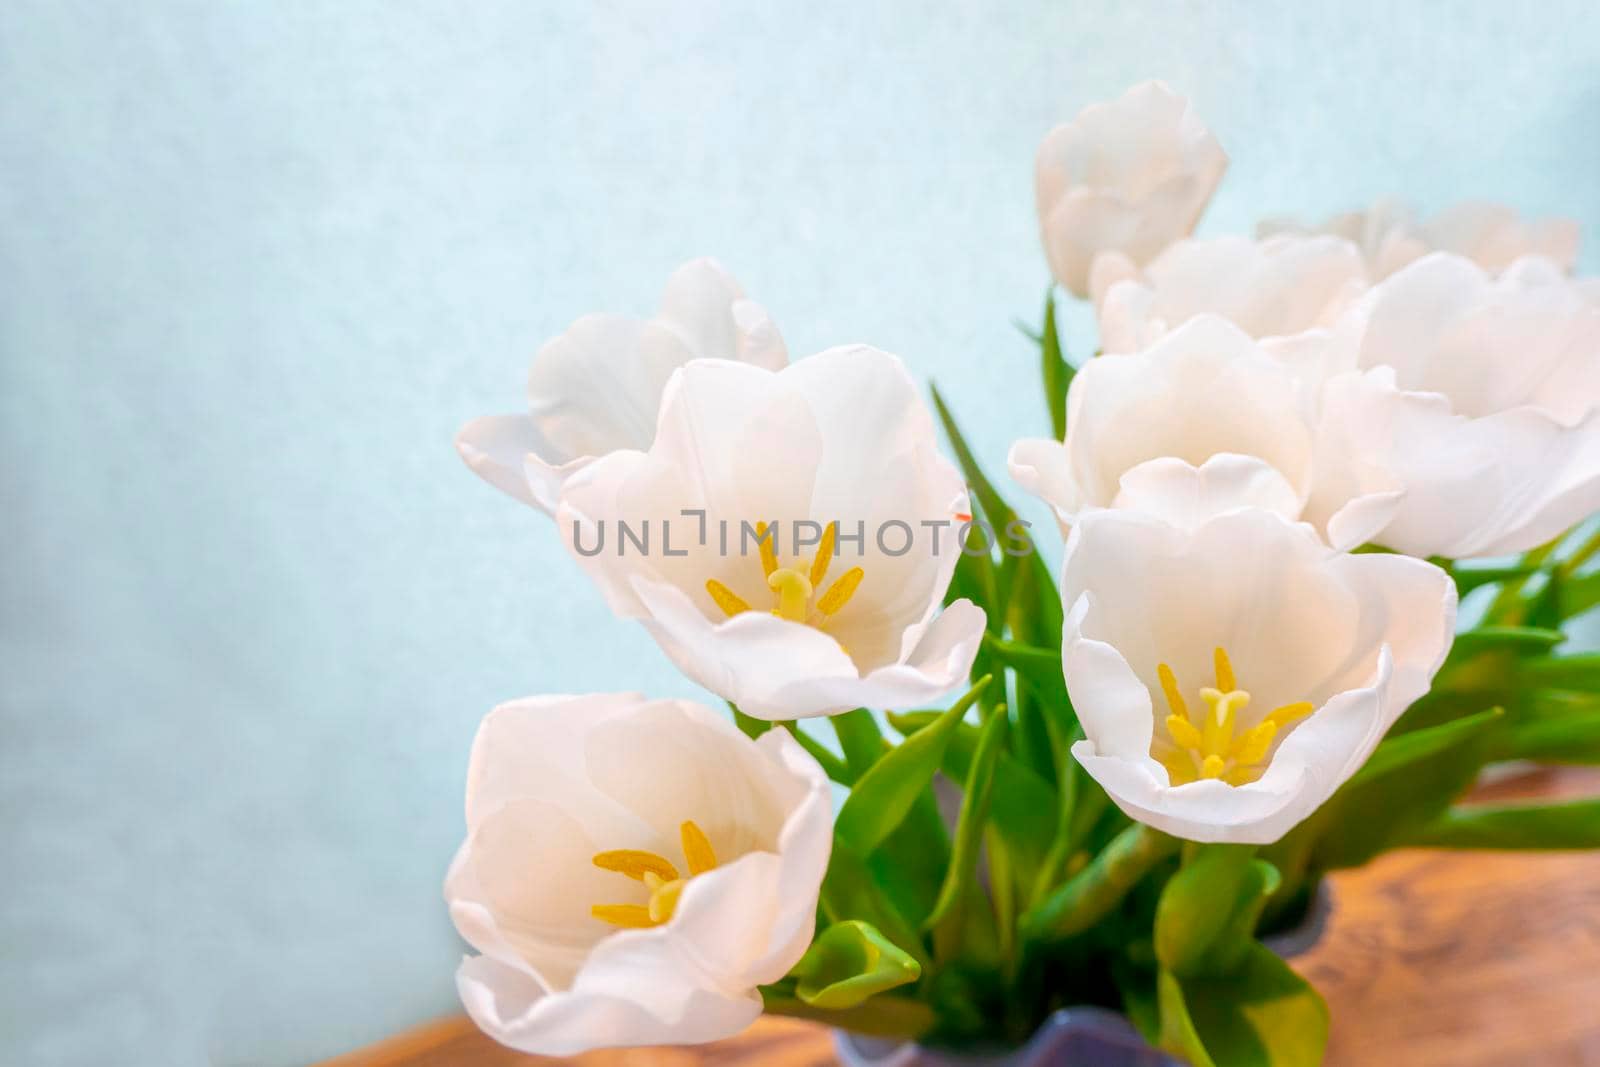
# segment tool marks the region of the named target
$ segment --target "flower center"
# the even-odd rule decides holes
[[[1219,779],[1236,786],[1257,780],[1265,770],[1263,765],[1277,733],[1314,710],[1312,703],[1304,701],[1283,705],[1247,729],[1240,730],[1239,715],[1248,706],[1251,694],[1238,688],[1231,662],[1224,648],[1214,649],[1216,686],[1199,690],[1205,707],[1197,719],[1189,710],[1170,665],[1158,664],[1158,675],[1170,712],[1165,721],[1166,738],[1156,737],[1150,754],[1167,768],[1172,785],[1183,785],[1202,779]]]
[[[768,588],[773,592],[776,601],[771,613],[787,620],[819,628],[850,601],[865,576],[860,566],[849,569],[817,596],[834,554],[837,524],[831,522],[824,531],[817,552],[808,570],[779,565],[776,548],[776,536],[768,537],[768,524],[763,522],[756,525],[761,564]],[[755,609],[724,584],[714,579],[707,579],[705,588],[717,606],[729,617]]]
[[[644,884],[650,892],[647,904],[597,904],[591,906],[591,914],[596,918],[619,927],[632,928],[648,928],[667,922],[674,913],[680,896],[689,879],[717,867],[718,861],[708,838],[696,823],[689,819],[680,825],[681,846],[689,872],[688,878],[680,876],[678,869],[666,858],[653,852],[627,849],[604,851],[593,856],[593,864],[602,869],[618,872]]]

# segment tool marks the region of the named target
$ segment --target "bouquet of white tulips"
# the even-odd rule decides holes
[[[531,697],[493,710],[471,751],[466,839],[447,876],[449,914],[477,954],[460,965],[459,994],[476,1023],[505,1045],[549,1055],[615,1045],[705,1042],[737,1033],[765,1010],[929,1048],[1016,1049],[1062,1007],[1112,1008],[1156,1046],[1198,1064],[1317,1064],[1329,1026],[1320,996],[1260,939],[1301,921],[1323,876],[1397,846],[1539,849],[1600,847],[1600,801],[1464,809],[1452,806],[1491,761],[1600,762],[1600,657],[1566,649],[1573,619],[1600,604],[1599,537],[1586,523],[1600,508],[1600,290],[1572,276],[1577,228],[1471,205],[1423,221],[1390,204],[1313,228],[1269,223],[1258,237],[1189,238],[1228,161],[1186,101],[1155,82],[1087,110],[1046,137],[1037,160],[1038,207],[1049,264],[1060,286],[1095,305],[1101,351],[1069,360],[1049,297],[1038,332],[1045,435],[1013,445],[1010,478],[1051,507],[1065,538],[1064,559],[1049,563],[934,391],[932,411],[899,358],[861,344],[792,361],[776,325],[718,264],[698,259],[673,273],[654,319],[587,315],[536,354],[528,383],[529,414],[474,420],[457,443],[474,472],[555,520],[564,543],[616,614],[639,621],[675,665],[729,708],[622,693]]]

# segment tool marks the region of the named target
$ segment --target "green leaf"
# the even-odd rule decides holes
[[[1398,839],[1432,820],[1469,786],[1490,755],[1504,713],[1496,707],[1474,715],[1386,739],[1367,762],[1319,811],[1261,854],[1281,870],[1294,871],[1308,868],[1314,872],[1362,865]]]
[[[764,1013],[810,1020],[831,1027],[864,1035],[902,1041],[915,1041],[931,1030],[939,1020],[932,1006],[905,996],[879,995],[863,1006],[845,1009],[829,1009],[811,1005],[786,993],[787,982],[777,986],[761,987]]]
[[[1537,572],[1540,568],[1536,565],[1519,564],[1506,566],[1475,566],[1459,563],[1447,567],[1455,581],[1459,596],[1464,599],[1468,594],[1485,585],[1494,584],[1518,578],[1525,578]]]
[[[820,903],[823,916],[833,922],[861,920],[870,924],[901,949],[925,965],[929,960],[920,934],[882,889],[876,876],[863,858],[845,849],[836,848],[832,852],[821,889]]]
[[[1067,699],[1060,648],[1042,648],[986,634],[984,643],[1001,665],[1012,669],[1044,699],[1063,701]]]
[[[1066,399],[1069,385],[1076,371],[1064,358],[1057,327],[1053,288],[1046,292],[1043,326],[1038,339],[1041,350],[1042,375],[1045,397],[1050,417],[1053,436],[1058,440],[1064,439],[1066,428]]]
[[[1279,887],[1280,877],[1273,865],[1255,858],[1254,846],[1216,844],[1201,846],[1164,887],[1155,914],[1155,944],[1157,956],[1165,968],[1181,978],[1229,973],[1239,964],[1251,944],[1256,923],[1269,895]]]
[[[1437,820],[1407,837],[1405,843],[1412,846],[1463,849],[1537,850],[1600,849],[1600,798],[1585,799],[1556,803],[1458,807],[1448,811]]]
[[[1561,630],[1538,627],[1486,626],[1456,635],[1447,663],[1453,665],[1487,652],[1504,651],[1519,656],[1547,653],[1565,640],[1566,635]]]
[[[942,759],[946,747],[965,713],[989,682],[987,677],[979,680],[969,692],[931,724],[889,751],[854,785],[835,822],[835,837],[842,845],[862,856],[870,854],[905,818],[920,794],[927,788]]]
[[[1283,960],[1258,943],[1253,943],[1231,975],[1184,979],[1164,969],[1157,979],[1164,1046],[1199,1067],[1314,1067],[1321,1064],[1328,1037],[1328,1009],[1319,994]]]
[[[1571,689],[1588,692],[1600,691],[1600,653],[1592,652],[1567,656],[1553,657],[1532,661],[1523,665],[1522,677],[1528,686]]]
[[[818,762],[830,780],[842,785],[851,786],[856,780],[846,763],[818,741],[805,732],[794,721],[787,721],[779,724],[785,728],[802,748]]]
[[[812,1006],[835,1010],[853,1008],[874,995],[917,980],[922,972],[919,963],[865,921],[849,920],[832,924],[817,937],[791,971],[796,980],[795,994],[801,1001]]]
[[[758,738],[771,729],[774,724],[770,721],[759,719],[744,713],[736,706],[730,702],[728,706],[732,713],[735,723],[744,734],[753,740]]]
[[[1057,803],[1054,789],[1029,767],[1003,750],[999,755],[991,799],[991,828],[1002,837],[1017,867],[1017,875],[1023,885],[1031,883],[1055,833],[1056,825],[1054,813]],[[941,770],[954,781],[967,781],[977,748],[980,732],[977,727],[964,723],[958,729],[946,748]],[[888,713],[889,723],[905,736],[910,736],[936,719],[940,712],[915,711],[904,713]]]
[[[1583,765],[1600,764],[1600,713],[1590,709],[1589,713],[1539,719],[1514,725],[1508,730],[1505,746],[1496,756],[1506,759],[1526,759],[1549,763]]]
[[[881,756],[887,747],[876,722],[869,710],[862,708],[831,716],[830,720],[843,751],[848,768],[853,780],[858,780]]]
[[[996,764],[1003,750],[1004,732],[1009,721],[1002,706],[995,711],[982,729],[976,752],[967,775],[955,830],[953,852],[934,907],[924,923],[924,930],[930,930],[946,919],[952,909],[973,884],[983,827],[988,814]]]

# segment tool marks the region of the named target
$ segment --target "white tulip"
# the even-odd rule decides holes
[[[966,517],[967,493],[956,468],[938,452],[932,420],[900,360],[869,347],[832,348],[777,372],[728,361],[694,361],[677,371],[665,390],[656,439],[647,452],[618,452],[597,461],[565,483],[557,516],[562,536],[618,614],[639,620],[687,676],[758,718],[791,719],[867,706],[902,707],[921,705],[963,683],[982,637],[984,612],[964,599],[938,613],[958,557],[957,529]],[[649,547],[637,538],[648,527]]]
[[[1032,439],[1016,442],[1008,460],[1013,479],[1052,506],[1064,530],[1088,509],[1135,508],[1187,527],[1210,516],[1242,507],[1260,507],[1292,519],[1300,517],[1313,491],[1321,461],[1316,450],[1314,390],[1279,356],[1289,343],[1256,342],[1230,321],[1205,313],[1164,336],[1145,352],[1092,359],[1078,371],[1069,389],[1066,441]],[[1381,487],[1369,493],[1353,492],[1325,515],[1321,523],[1331,541],[1343,547],[1358,545],[1390,519],[1397,494]],[[1302,353],[1323,339],[1309,336],[1295,341],[1293,351]]]
[[[1052,271],[1062,285],[1080,297],[1087,296],[1091,266],[1099,253],[1120,252],[1137,265],[1143,265],[1169,244],[1191,233],[1226,170],[1228,158],[1216,139],[1195,114],[1188,101],[1160,82],[1148,82],[1133,87],[1116,100],[1088,106],[1072,121],[1053,130],[1042,143],[1036,160],[1036,199],[1043,240]]]
[[[647,321],[600,314],[584,316],[539,351],[530,368],[527,391],[530,414],[480,417],[467,424],[456,437],[457,449],[470,468],[489,483],[525,503],[553,512],[562,482],[596,458],[618,450],[647,448],[653,439],[661,393],[673,370],[694,358],[729,359],[775,370],[787,364],[787,349],[765,309],[745,297],[734,278],[715,260],[703,258],[684,263],[669,277],[658,316]]]
[[[1098,511],[1081,517],[1069,537],[1063,576],[1065,680],[1087,737],[1073,746],[1073,755],[1131,818],[1195,842],[1273,843],[1328,799],[1363,763],[1398,716],[1427,689],[1451,643],[1456,605],[1455,585],[1439,567],[1401,555],[1338,553],[1320,542],[1313,529],[1262,510],[1242,510],[1212,518],[1188,530],[1128,511]]]
[[[1468,259],[1432,253],[1375,287],[1342,322],[1308,374],[1325,376],[1318,451],[1341,462],[1323,473],[1309,513],[1316,518],[1353,493],[1403,489],[1397,513],[1373,539],[1391,548],[1416,556],[1474,557],[1524,551],[1552,538],[1600,509],[1600,308],[1550,260],[1522,259],[1497,277]]]
[[[445,894],[456,929],[481,955],[465,958],[457,974],[458,991],[469,1015],[491,1037],[518,1050],[559,1057],[602,1046],[699,1043],[733,1035],[763,1010],[757,986],[780,979],[805,951],[812,937],[819,890],[831,850],[832,812],[829,786],[818,764],[781,728],[751,742],[726,719],[691,701],[648,701],[636,694],[531,697],[499,707],[485,719],[474,744],[466,789],[467,838],[447,874]]]
[[[1103,256],[1096,262],[1092,282],[1098,310],[1101,349],[1107,353],[1128,353],[1145,348],[1169,330],[1204,312],[1222,315],[1255,339],[1294,335],[1330,325],[1366,289],[1364,264],[1355,245],[1337,237],[1281,237],[1258,241],[1232,236],[1205,240],[1187,239],[1170,246],[1141,271],[1119,253]]]
[[[1545,256],[1570,272],[1576,260],[1580,236],[1577,221],[1561,218],[1525,220],[1510,206],[1484,202],[1465,202],[1447,209],[1425,221],[1418,221],[1414,209],[1397,198],[1382,198],[1369,209],[1336,215],[1315,227],[1303,227],[1290,221],[1264,220],[1257,228],[1262,236],[1284,233],[1319,233],[1336,235],[1355,242],[1363,253],[1371,281],[1379,281],[1433,250],[1459,254],[1496,273],[1527,254]]]

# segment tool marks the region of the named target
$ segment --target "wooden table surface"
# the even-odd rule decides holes
[[[1366,868],[1333,876],[1335,909],[1322,943],[1293,964],[1325,995],[1334,1017],[1327,1067],[1600,1067],[1600,853],[1477,853],[1403,851],[1386,855]],[[741,1036],[699,1048],[607,1050],[561,1062],[515,1053],[483,1036],[462,1016],[436,1022],[327,1063],[323,1067],[521,1067],[562,1062],[590,1067],[688,1067],[753,1063],[762,1067],[824,1067],[836,1063],[827,1031],[813,1024],[766,1017]],[[1600,792],[1600,772],[1569,770],[1534,775],[1484,791],[1484,798]]]

